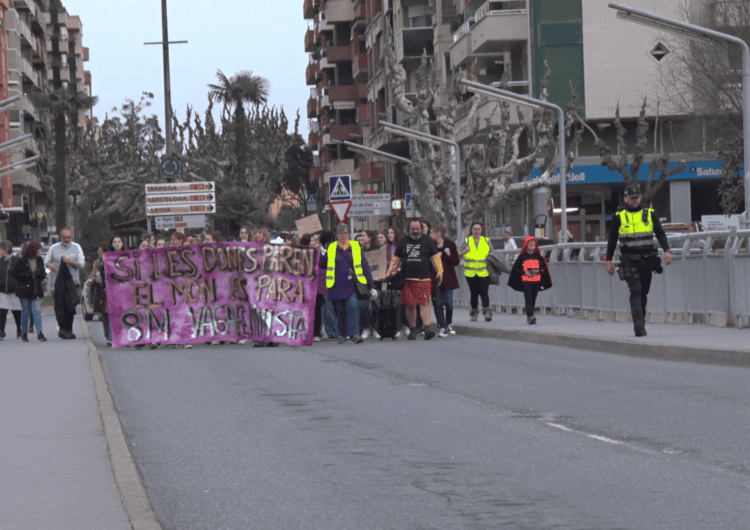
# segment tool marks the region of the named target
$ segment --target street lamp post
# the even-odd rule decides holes
[[[456,184],[456,206],[457,228],[457,243],[462,237],[461,202],[460,163],[460,153],[458,144],[454,141],[422,132],[417,130],[404,127],[385,121],[379,121],[383,126],[385,131],[417,140],[425,142],[449,145],[455,149],[455,153],[454,176]]]
[[[476,93],[479,93],[492,98],[511,102],[524,104],[538,109],[545,108],[553,110],[557,113],[558,119],[558,154],[560,166],[560,191],[561,213],[561,234],[562,242],[566,243],[568,239],[567,206],[567,195],[566,182],[567,170],[566,166],[564,128],[565,127],[563,110],[556,104],[504,90],[473,81],[465,79],[459,81]]]
[[[82,195],[82,190],[75,188],[68,190],[68,194],[73,197],[74,205],[74,233],[78,235],[77,226],[77,196]],[[61,230],[58,226],[58,231]]]
[[[750,85],[750,49],[745,41],[738,37],[693,24],[651,13],[615,2],[611,2],[607,5],[617,11],[617,17],[622,19],[693,38],[697,38],[710,41],[715,43],[726,42],[740,46],[742,50],[742,85],[744,152],[744,185],[745,209],[744,220],[746,224],[750,224]]]

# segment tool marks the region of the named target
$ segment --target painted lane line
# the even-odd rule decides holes
[[[589,434],[584,432],[574,430],[562,425],[554,423],[548,422],[544,422],[548,425],[559,429],[564,431],[583,435],[590,438],[600,441],[617,445],[622,445],[622,442],[605,437],[593,434]]]

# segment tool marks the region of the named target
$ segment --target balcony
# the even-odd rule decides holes
[[[317,80],[320,76],[320,72],[319,68],[318,63],[309,63],[306,70],[306,85],[316,85]]]
[[[33,0],[12,0],[12,7],[19,11],[24,10],[33,12],[35,8]]]
[[[304,43],[306,52],[312,52],[315,48],[315,33],[313,29],[308,29],[305,35]]]
[[[344,175],[348,174],[350,175],[355,172],[355,161],[352,157],[348,159],[333,159],[329,162],[330,175]]]
[[[320,135],[317,133],[310,133],[308,139],[308,144],[311,148],[315,149],[319,146],[320,142]]]
[[[329,46],[327,49],[327,58],[329,63],[334,63],[352,60],[352,49],[350,45],[340,45],[338,46]]]
[[[361,131],[360,126],[355,124],[350,125],[331,125],[330,140],[351,141],[351,134],[360,135]]]
[[[324,173],[322,169],[318,167],[316,167],[311,169],[310,174],[310,182],[320,182],[322,183],[324,179]]]
[[[317,116],[318,105],[317,98],[309,98],[307,104],[307,117],[310,118]]]
[[[313,19],[316,13],[316,8],[319,4],[319,1],[314,3],[313,0],[304,0],[303,9],[303,15],[304,19]]]
[[[364,1],[355,7],[354,12],[354,20],[353,29],[366,27],[367,23],[366,6]]]
[[[331,102],[355,102],[357,98],[357,85],[340,85],[336,86],[330,87],[329,94]]]
[[[358,103],[357,106],[357,110],[356,119],[358,124],[369,123],[370,119],[370,105],[366,103]]]
[[[368,72],[368,68],[369,62],[367,53],[361,53],[361,54],[353,56],[352,64],[353,76],[356,79],[360,78],[360,76],[367,76]]]
[[[397,58],[398,62],[403,62],[406,60],[420,60],[426,50],[427,56],[431,58],[434,54],[433,43],[433,27],[421,27],[419,28],[403,28],[397,35]]]
[[[385,179],[385,168],[383,162],[368,162],[370,163],[360,164],[359,169],[359,176],[361,181],[376,180]]]
[[[529,38],[528,15],[526,7],[526,2],[517,0],[511,1],[490,0],[481,6],[475,15],[476,22],[470,32],[472,53],[476,54],[483,53],[493,53],[506,50],[508,41],[524,41]]]

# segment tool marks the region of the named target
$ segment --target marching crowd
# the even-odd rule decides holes
[[[394,227],[376,233],[367,229],[351,240],[348,226],[340,223],[333,232],[325,230],[297,237],[284,232],[272,241],[269,229],[262,226],[252,229],[243,226],[231,241],[296,244],[320,249],[314,329],[314,340],[335,339],[341,344],[349,340],[357,344],[369,337],[413,340],[422,335],[425,340],[453,335],[453,292],[459,286],[456,268],[462,258],[465,264],[465,275],[471,294],[471,320],[478,320],[480,298],[484,319],[489,322],[492,318],[488,292],[490,282],[486,259],[492,248],[480,222],[471,224],[471,234],[460,248],[445,236],[445,229],[414,218],[409,224],[407,234],[403,235]],[[85,258],[81,246],[72,241],[73,233],[68,227],[60,231],[60,241],[51,246],[44,260],[40,257],[42,245],[34,241],[26,242],[18,255],[13,255],[11,242],[0,242],[0,340],[4,339],[7,313],[11,312],[15,321],[17,338],[28,342],[28,333],[36,331],[38,340],[45,341],[40,313],[48,270],[54,274],[54,297],[59,339],[75,339],[72,329]],[[533,237],[527,237],[510,277],[509,285],[525,294],[529,325],[535,323],[533,315],[535,298],[539,290],[552,286],[549,269]],[[104,262],[105,252],[126,250],[124,237],[115,236],[108,242],[100,245],[89,278],[92,282],[91,303],[94,312],[100,314],[106,341],[111,346],[112,334],[107,301]],[[174,231],[168,239],[147,234],[140,239],[137,249],[170,247],[224,241],[221,233],[208,233],[202,238]],[[386,257],[385,273],[380,272],[376,281],[365,253],[384,248]],[[253,342],[252,346],[275,346],[273,343]],[[433,310],[437,327],[431,326]]]

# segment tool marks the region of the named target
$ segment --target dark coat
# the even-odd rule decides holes
[[[60,316],[67,314],[75,314],[77,305],[79,302],[77,287],[72,278],[68,265],[63,262],[61,262],[54,285],[54,305],[55,313],[58,318],[58,322],[60,322]]]
[[[500,275],[504,272],[510,274],[513,270],[506,262],[503,254],[496,250],[490,252],[487,257],[486,264],[487,262],[487,268],[491,284],[500,285]]]
[[[538,260],[540,264],[540,273],[541,275],[540,290],[545,290],[552,287],[552,280],[548,265],[545,259],[539,254],[531,254],[524,252],[519,255],[514,264],[511,271],[508,282],[508,286],[517,291],[524,292],[524,283],[522,279],[523,271],[523,263],[526,259],[533,258]]]
[[[102,259],[97,259],[94,263],[93,269],[90,276],[92,293],[92,303],[94,312],[101,313],[108,313],[107,297],[105,279],[104,267]],[[101,283],[94,282],[95,275],[98,270],[100,274]]]
[[[454,290],[460,288],[455,270],[455,266],[459,265],[460,259],[455,243],[448,239],[444,239],[444,244],[443,249],[438,248],[440,254],[443,267],[443,272],[442,287],[446,290]],[[434,294],[437,290],[437,280],[436,271],[431,267],[432,291]],[[450,250],[450,256],[447,256],[444,251],[446,248]]]
[[[13,259],[10,265],[10,275],[17,281],[16,294],[19,299],[29,299],[34,300],[43,298],[44,294],[43,283],[46,278],[46,273],[44,263],[41,257],[36,257],[36,270],[32,273],[28,258],[22,257],[18,257]]]
[[[10,274],[10,269],[12,262],[16,260],[17,256],[13,256],[7,259],[3,258],[0,258],[0,292],[7,294],[16,294],[17,282]]]

